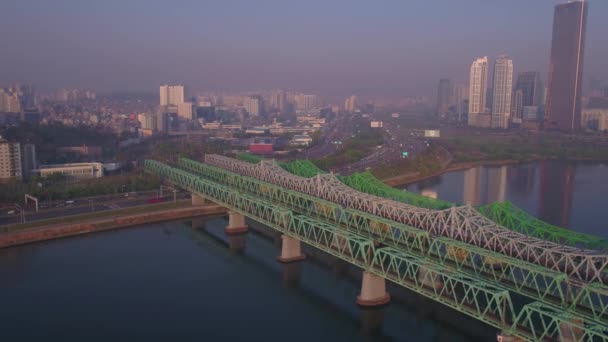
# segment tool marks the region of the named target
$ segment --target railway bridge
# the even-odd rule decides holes
[[[608,255],[600,250],[582,248],[525,234],[503,226],[489,219],[474,208],[454,206],[440,210],[421,207],[358,191],[348,186],[332,174],[319,174],[309,177],[300,176],[286,170],[273,161],[265,161],[255,164],[216,155],[207,155],[204,163],[183,158],[173,166],[150,160],[145,161],[145,170],[191,192],[194,205],[209,200],[227,207],[230,211],[226,232],[230,234],[246,233],[245,216],[283,233],[280,262],[296,262],[304,258],[301,249],[301,241],[363,269],[361,293],[356,300],[362,306],[383,305],[391,301],[384,282],[388,280],[497,328],[504,340],[608,341],[608,290],[606,272]]]

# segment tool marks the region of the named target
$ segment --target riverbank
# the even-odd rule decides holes
[[[227,208],[214,204],[200,206],[191,206],[179,208],[172,208],[168,209],[153,207],[159,209],[158,211],[134,214],[130,214],[125,210],[121,210],[121,213],[109,212],[113,216],[90,219],[84,218],[80,221],[65,223],[40,225],[35,227],[16,230],[0,234],[0,248],[4,248],[29,243],[54,239],[96,232],[123,228],[148,223],[154,223],[206,215],[226,214]]]
[[[393,187],[406,185],[439,176],[445,173],[456,171],[464,170],[475,167],[482,166],[498,166],[518,164],[524,162],[515,160],[494,160],[492,161],[486,161],[464,162],[454,163],[450,164],[445,168],[430,174],[424,174],[408,172],[397,176],[382,179],[383,182],[388,185]]]

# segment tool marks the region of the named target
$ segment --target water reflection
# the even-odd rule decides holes
[[[559,226],[568,227],[570,223],[570,214],[572,206],[575,172],[575,165],[568,163],[547,162],[540,162],[539,172],[540,176],[539,207],[539,217],[548,222]]]
[[[574,224],[580,225],[588,217],[594,217],[596,221],[601,218],[604,213],[601,208],[599,213],[589,205],[588,201],[596,198],[600,198],[605,191],[603,186],[606,173],[598,164],[580,164],[556,161],[541,161],[532,163],[503,166],[476,167],[461,171],[457,171],[437,177],[434,183],[422,182],[408,186],[408,191],[415,191],[427,196],[466,205],[478,206],[495,202],[510,201],[518,207],[548,223],[564,227],[570,227]],[[576,197],[585,198],[585,203],[576,206],[578,213],[572,218],[574,203]],[[575,183],[579,176],[581,177],[579,182]],[[577,196],[573,195],[577,190]]]
[[[382,327],[384,319],[385,306],[378,308],[366,308],[360,310],[361,334],[364,335],[377,335],[382,331]]]
[[[463,204],[473,205],[473,206],[485,203],[498,202],[504,201],[506,197],[507,171],[507,166],[487,168],[478,167],[469,169],[464,172],[464,179]]]

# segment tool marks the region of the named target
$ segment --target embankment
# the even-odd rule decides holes
[[[64,224],[56,224],[24,229],[7,233],[0,234],[0,248],[4,248],[29,243],[72,236],[89,233],[121,228],[148,223],[153,223],[173,220],[205,215],[213,215],[226,213],[227,209],[219,205],[211,204],[210,205],[186,207],[132,215],[125,214],[120,216],[104,218]]]

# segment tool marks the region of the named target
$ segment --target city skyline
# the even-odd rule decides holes
[[[167,19],[174,25],[158,25],[154,19],[165,13],[159,2],[146,2],[144,6],[136,0],[125,4],[111,1],[85,6],[73,1],[64,0],[49,4],[38,1],[17,1],[8,4],[1,15],[0,26],[6,31],[28,21],[28,29],[6,37],[7,48],[0,66],[0,84],[34,83],[41,91],[63,87],[84,87],[102,91],[119,90],[148,91],[167,83],[180,83],[197,90],[281,88],[316,89],[322,92],[384,93],[416,96],[435,93],[437,79],[450,78],[456,83],[467,82],[467,66],[475,56],[508,54],[515,62],[515,72],[538,71],[545,80],[549,62],[553,7],[561,1],[532,2],[521,0],[489,4],[471,0],[459,2],[459,6],[451,6],[447,0],[417,1],[372,6],[368,3],[349,2],[348,12],[340,3],[324,4],[316,2],[293,6],[270,1],[255,5],[242,3],[234,14],[222,3],[200,4],[185,3],[169,11]],[[608,80],[608,71],[600,65],[608,57],[608,48],[601,44],[601,35],[608,27],[600,16],[608,10],[607,2],[590,1],[586,45],[585,74]],[[475,28],[465,25],[472,17],[480,18]],[[182,38],[168,40],[168,36]]]

